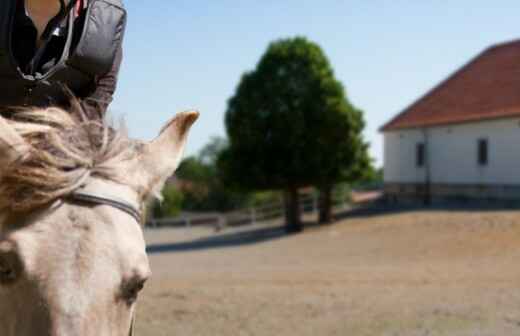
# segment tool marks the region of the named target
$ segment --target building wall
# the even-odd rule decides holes
[[[425,137],[423,131],[414,129],[395,132],[388,132],[384,133],[384,181],[394,183],[417,183],[425,181],[426,171],[425,167],[417,167],[416,162],[416,145],[420,142],[424,142]]]
[[[430,184],[438,186],[449,185],[450,189],[457,185],[468,187],[479,186],[520,186],[520,118],[516,118],[463,124],[422,129],[414,129],[384,132],[384,179],[386,184],[398,185],[403,184],[424,184],[429,171]],[[488,164],[484,166],[478,165],[478,139],[488,139]],[[419,142],[424,142],[426,146],[426,162],[424,167],[416,167],[416,147]]]

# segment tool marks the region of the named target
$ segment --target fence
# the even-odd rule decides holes
[[[228,227],[232,227],[244,225],[254,225],[283,217],[286,210],[282,201],[263,204],[259,206],[236,210],[224,213],[186,214],[176,217],[170,218],[152,219],[148,221],[147,226],[152,228],[168,226],[173,227],[181,227],[190,228],[196,225],[208,225],[213,226],[217,231]],[[317,214],[319,211],[319,202],[317,194],[300,194],[299,204],[302,214]],[[333,199],[333,208],[344,208],[348,206],[348,199],[344,197],[340,199]]]

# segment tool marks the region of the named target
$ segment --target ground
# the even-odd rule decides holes
[[[520,328],[520,213],[516,211],[433,210],[392,212],[372,214],[353,214],[330,226],[308,228],[303,234],[286,236],[275,226],[253,227],[212,235],[208,230],[157,229],[146,232],[154,275],[141,297],[138,312],[137,335],[205,335],[209,336],[258,335],[341,335],[453,335],[457,336],[498,335],[519,335]]]

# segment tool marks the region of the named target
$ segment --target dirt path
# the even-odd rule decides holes
[[[209,233],[203,231],[188,233],[168,229],[147,232],[154,277],[139,302],[138,335],[386,335],[520,335],[520,214],[512,211],[488,212],[432,212],[411,212],[391,215],[351,218],[331,226],[311,229],[302,234],[288,237],[276,228],[254,228],[241,232],[227,232],[209,240],[201,238]]]

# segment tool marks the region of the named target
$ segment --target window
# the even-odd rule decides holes
[[[481,166],[486,166],[488,163],[488,140],[486,139],[479,139],[478,142],[478,164]]]
[[[425,144],[423,143],[418,143],[416,147],[416,163],[417,167],[423,167],[425,163]]]

